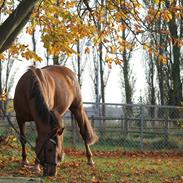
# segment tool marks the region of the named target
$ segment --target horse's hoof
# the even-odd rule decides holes
[[[40,166],[39,165],[35,165],[34,167],[34,171],[37,173],[40,173],[41,171]]]
[[[90,162],[89,160],[87,164],[92,167],[94,167],[94,163],[95,164],[93,160],[90,160]]]
[[[29,163],[27,160],[22,160],[21,163],[22,166],[26,166],[30,164]]]
[[[65,153],[62,153],[61,160],[61,162],[64,162],[65,157]]]

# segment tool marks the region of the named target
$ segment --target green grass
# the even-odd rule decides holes
[[[58,174],[56,178],[47,178],[45,179],[47,183],[52,182],[60,182],[58,181],[67,182],[98,182],[130,182],[134,183],[138,182],[147,183],[147,182],[152,183],[159,183],[169,181],[171,182],[182,181],[183,169],[183,159],[165,158],[162,159],[145,157],[120,157],[116,158],[108,157],[95,157],[95,162],[96,164],[94,168],[88,167],[85,162],[85,157],[79,157],[67,156],[64,163],[59,167]]]
[[[42,173],[38,174],[33,171],[31,167],[24,167],[24,168],[20,166],[20,155],[21,149],[19,144],[13,137],[8,138],[1,144],[0,153],[0,176],[4,176],[8,177],[12,176],[19,177],[21,176],[26,177],[40,177],[47,183],[55,182],[72,183],[76,182],[79,183],[87,182],[90,183],[95,183],[99,182],[103,183],[111,183],[115,182],[126,183],[154,183],[183,182],[183,158],[179,155],[166,154],[164,157],[163,154],[153,154],[147,153],[143,154],[139,153],[128,153],[122,156],[121,151],[110,152],[112,151],[95,151],[95,158],[94,156],[95,166],[90,168],[86,163],[86,157],[82,153],[78,153],[78,154],[74,151],[66,155],[65,160],[57,168],[58,172],[56,177],[48,178],[43,178]],[[28,158],[29,162],[33,165],[34,161],[34,153],[28,148]]]

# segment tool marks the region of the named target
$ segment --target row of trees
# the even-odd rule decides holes
[[[51,58],[53,64],[63,64],[74,54],[72,58],[75,71],[78,75],[78,80],[82,86],[82,74],[86,62],[83,62],[83,56],[93,61],[93,73],[91,77],[94,84],[94,93],[96,102],[105,102],[105,90],[112,65],[117,63],[121,70],[121,76],[123,91],[125,97],[126,103],[133,103],[134,86],[135,80],[133,75],[131,59],[134,51],[138,48],[144,49],[146,60],[146,78],[148,86],[146,92],[146,102],[151,104],[174,105],[180,105],[182,100],[182,73],[183,59],[182,55],[183,35],[183,2],[180,0],[145,0],[141,2],[137,0],[124,0],[120,1],[116,0],[112,1],[104,0],[84,0],[80,1],[70,0],[45,0],[41,1],[31,0],[22,0],[21,2],[14,0],[5,0],[0,3],[1,17],[0,35],[1,35],[0,43],[1,61],[6,60],[7,74],[4,82],[0,84],[0,90],[2,94],[2,84],[8,91],[8,78],[12,64],[15,59],[22,59],[33,60],[33,64],[43,59],[37,52],[39,44],[36,40],[36,36],[39,36],[44,48],[47,64]],[[17,36],[28,21],[25,30],[32,38],[32,46],[23,44]],[[0,67],[2,67],[3,63],[0,61]],[[1,82],[2,82],[2,69],[1,70]],[[104,114],[106,109],[103,109]]]

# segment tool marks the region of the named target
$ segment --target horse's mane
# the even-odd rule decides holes
[[[32,66],[27,70],[31,73],[32,85],[32,87],[30,93],[30,99],[34,99],[35,103],[36,110],[41,120],[46,121],[44,120],[48,120],[50,115],[49,114],[49,110],[47,105],[45,101],[45,99],[43,95],[43,90],[41,84],[40,77],[37,72],[39,71],[40,73],[40,70]]]

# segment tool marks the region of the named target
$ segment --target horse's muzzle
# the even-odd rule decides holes
[[[57,167],[56,165],[46,165],[43,169],[43,176],[56,176],[57,172],[57,169],[56,171]]]

